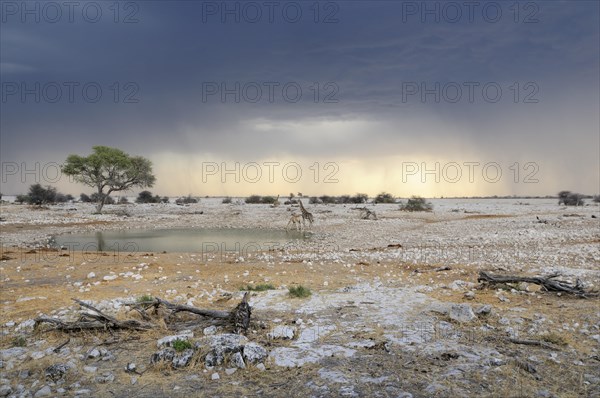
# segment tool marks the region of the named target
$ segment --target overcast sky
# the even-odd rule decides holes
[[[368,1],[241,2],[159,1],[99,2],[1,2],[0,48],[2,93],[0,116],[3,194],[22,193],[34,182],[50,183],[73,195],[93,190],[56,177],[53,165],[63,163],[69,153],[89,154],[93,145],[113,146],[151,159],[158,182],[151,191],[161,195],[230,195],[303,193],[308,195],[387,191],[399,196],[526,195],[547,195],[565,189],[591,194],[600,192],[599,1],[475,2]]]

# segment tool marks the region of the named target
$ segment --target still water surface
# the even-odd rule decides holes
[[[135,252],[139,251],[168,252],[199,252],[206,253],[222,251],[241,252],[256,252],[267,251],[271,248],[289,247],[299,240],[308,239],[311,234],[298,231],[291,231],[255,229],[240,229],[205,228],[201,229],[157,229],[100,231],[88,233],[60,235],[52,237],[50,244],[56,247],[65,247],[69,250]]]

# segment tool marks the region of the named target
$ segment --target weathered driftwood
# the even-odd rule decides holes
[[[417,273],[422,273],[430,271],[435,272],[439,272],[448,270],[452,270],[453,269],[449,266],[442,266],[433,269],[427,270],[417,269],[412,272]]]
[[[251,312],[251,308],[248,302],[249,296],[249,292],[246,292],[244,295],[242,300],[231,313],[231,319],[233,323],[234,329],[234,333],[240,334],[242,333],[246,333],[250,323]]]
[[[54,348],[53,352],[56,353],[60,352],[60,350],[64,347],[70,342],[70,338],[67,339],[67,340],[55,348]]]
[[[524,340],[512,338],[507,339],[514,344],[526,345],[537,346],[549,349],[555,350],[559,349],[558,348],[552,345],[542,341],[534,340]]]
[[[189,312],[194,314],[203,316],[208,317],[222,319],[227,319],[231,317],[231,313],[227,311],[211,310],[202,309],[191,306],[185,305],[174,304],[162,299],[155,297],[154,305],[157,306],[163,305],[166,308],[171,311],[171,315],[180,312]]]
[[[554,279],[559,275],[551,275],[547,277],[533,277],[513,276],[493,275],[481,270],[478,278],[478,282],[484,282],[489,284],[508,283],[531,283],[539,285],[547,291],[562,292],[579,296],[585,298],[594,296],[598,296],[598,292],[586,291],[578,278],[574,285],[567,282]]]
[[[206,317],[220,319],[228,321],[233,325],[234,331],[236,333],[246,332],[250,322],[251,309],[248,303],[249,295],[247,292],[241,301],[233,311],[210,310],[197,308],[192,306],[175,304],[156,297],[151,300],[145,301],[139,303],[131,304],[132,308],[140,313],[144,321],[140,321],[135,319],[120,320],[108,315],[91,305],[80,300],[72,299],[82,307],[92,311],[83,313],[78,321],[68,322],[53,318],[42,316],[35,319],[35,328],[44,323],[55,325],[52,330],[58,330],[66,332],[88,330],[114,330],[119,329],[142,330],[148,330],[159,326],[151,322],[151,317],[144,311],[152,307],[156,309],[161,306],[169,310],[169,318],[173,315],[179,312],[187,312]]]
[[[111,330],[120,329],[143,330],[149,330],[155,326],[146,322],[142,322],[133,319],[121,321],[104,313],[91,305],[76,299],[72,299],[81,306],[94,312],[92,313],[83,313],[78,321],[72,322],[66,322],[58,319],[42,316],[35,319],[35,328],[44,323],[49,323],[55,325],[55,330],[66,331],[97,330]]]

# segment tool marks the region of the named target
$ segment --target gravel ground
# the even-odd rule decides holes
[[[600,304],[597,298],[581,299],[542,291],[534,284],[488,287],[477,284],[477,271],[524,275],[546,275],[557,272],[573,284],[577,278],[590,290],[600,287],[600,234],[598,205],[564,209],[551,200],[435,200],[433,213],[404,213],[395,205],[367,205],[377,213],[378,220],[362,220],[354,206],[304,204],[316,217],[308,239],[271,251],[207,253],[150,252],[97,253],[43,249],[51,235],[103,230],[154,228],[234,228],[283,230],[295,207],[220,203],[220,199],[205,199],[191,206],[161,205],[107,206],[103,215],[93,215],[93,205],[75,204],[38,209],[12,204],[2,204],[0,285],[2,309],[0,351],[0,396],[271,396],[490,397],[600,397]],[[240,301],[243,287],[268,282],[275,289],[251,294],[253,313],[248,340],[264,348],[269,356],[241,369],[230,355],[221,365],[209,366],[205,358],[209,336],[227,336],[228,325],[212,325],[211,321],[183,315],[165,323],[152,317],[157,326],[151,332],[79,333],[70,334],[33,330],[34,318],[43,315],[66,321],[76,321],[82,312],[70,299],[82,299],[117,319],[137,319],[132,304],[143,294],[197,307],[230,310]],[[190,365],[179,368],[149,363],[162,337],[185,332],[194,343]],[[313,292],[307,299],[289,298],[288,287],[303,284]],[[513,344],[510,339],[540,340],[545,346]],[[54,351],[69,336],[69,343],[62,349]]]

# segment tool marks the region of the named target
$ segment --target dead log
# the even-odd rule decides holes
[[[56,319],[43,316],[36,318],[34,328],[36,328],[43,323],[49,323],[55,325],[54,330],[58,330],[66,332],[88,330],[114,330],[119,329],[142,330],[148,330],[154,327],[152,324],[138,321],[133,319],[121,321],[105,314],[101,311],[89,304],[77,299],[72,299],[81,306],[95,312],[82,314],[79,320],[74,322],[67,322]]]
[[[576,296],[584,298],[598,296],[598,292],[586,291],[584,288],[582,283],[578,278],[574,285],[567,282],[554,279],[559,275],[551,275],[547,277],[535,277],[513,276],[493,275],[481,270],[478,278],[478,282],[483,282],[488,284],[517,283],[531,283],[539,285],[547,291],[559,292],[576,295]]]
[[[423,273],[429,271],[435,272],[439,272],[448,270],[452,270],[453,269],[449,266],[443,266],[429,270],[425,270],[417,269],[412,272],[417,273]]]
[[[558,350],[558,348],[552,345],[542,341],[534,340],[524,340],[512,338],[507,339],[514,344],[526,345],[537,346],[545,348],[554,350]]]
[[[57,353],[70,342],[70,338],[67,339],[67,340],[55,348],[53,350],[54,353]]]
[[[129,304],[133,309],[139,312],[144,321],[134,319],[120,320],[104,313],[90,304],[77,299],[72,299],[82,307],[91,311],[82,313],[79,320],[72,322],[63,321],[59,319],[42,316],[35,319],[35,328],[44,323],[52,324],[55,330],[67,332],[73,332],[85,330],[111,330],[125,329],[141,331],[155,328],[159,326],[151,322],[151,318],[145,311],[150,308],[157,309],[164,306],[169,312],[168,318],[180,312],[188,312],[205,317],[225,320],[232,324],[235,333],[246,333],[250,322],[251,308],[248,302],[250,293],[246,292],[242,300],[233,311],[209,310],[186,305],[174,304],[157,297],[152,300]]]
[[[159,298],[155,298],[156,302],[156,305],[161,305],[170,310],[172,315],[178,312],[189,312],[194,314],[203,316],[208,317],[220,319],[228,319],[231,317],[231,313],[227,311],[213,310],[209,310],[197,308],[192,306],[175,304],[169,302],[165,300]]]
[[[249,304],[248,305],[249,292],[246,292],[244,295],[242,300],[231,313],[231,319],[233,323],[234,329],[234,333],[239,334],[244,334],[246,333],[250,323],[251,312],[251,308]]]

